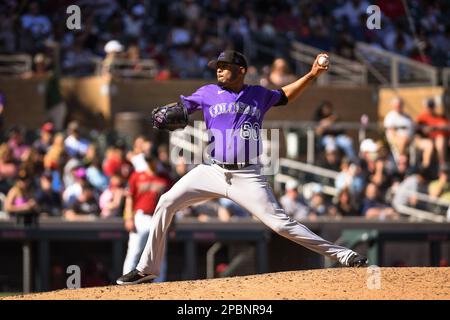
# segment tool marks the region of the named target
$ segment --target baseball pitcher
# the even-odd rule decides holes
[[[265,114],[271,107],[285,105],[295,100],[313,80],[329,69],[327,64],[319,63],[319,59],[329,58],[324,54],[318,54],[309,73],[292,83],[277,90],[269,90],[260,86],[247,85],[243,82],[247,71],[247,61],[244,55],[235,51],[228,50],[221,53],[217,59],[209,62],[209,66],[216,69],[217,84],[205,85],[188,97],[181,96],[179,102],[157,108],[153,112],[153,123],[156,128],[172,130],[185,127],[188,122],[188,115],[199,110],[203,112],[210,140],[214,145],[210,153],[211,160],[199,165],[185,175],[167,192],[161,196],[155,210],[147,242],[136,269],[124,275],[117,280],[117,284],[135,284],[153,281],[159,274],[164,251],[166,233],[176,211],[201,201],[217,198],[229,198],[244,208],[277,233],[311,250],[337,261],[345,266],[356,267],[367,266],[367,259],[350,249],[336,245],[320,237],[286,214],[277,201],[265,176],[261,174],[261,166],[258,162],[258,156],[262,154],[259,132]]]

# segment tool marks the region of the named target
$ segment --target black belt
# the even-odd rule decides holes
[[[232,163],[234,164],[228,163],[222,163],[218,161],[213,159],[212,162],[217,165],[224,169],[229,170],[236,170],[244,168],[250,165],[250,163],[249,162],[239,163]]]

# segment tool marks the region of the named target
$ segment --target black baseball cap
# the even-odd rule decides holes
[[[428,100],[427,98],[426,104],[428,108],[433,109],[435,106],[435,102],[433,98],[429,98]]]
[[[222,52],[221,52],[217,59],[218,60],[213,60],[209,61],[208,66],[209,67],[214,69],[217,67],[217,63],[220,62],[224,62],[234,64],[244,68],[247,69],[248,66],[246,57],[241,53],[233,50],[226,50]]]

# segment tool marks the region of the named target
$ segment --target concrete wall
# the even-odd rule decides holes
[[[360,88],[348,87],[324,87],[310,86],[303,94],[300,98],[290,105],[277,108],[272,108],[266,115],[266,120],[278,120],[307,121],[312,119],[315,110],[322,100],[329,100],[334,103],[336,110],[344,121],[359,121],[362,114],[366,113],[370,119],[376,119],[378,114],[377,109],[377,92],[375,88],[369,87]],[[116,114],[117,112],[130,111],[142,112],[149,114],[153,107],[166,104],[178,100],[180,95],[189,95],[199,87],[207,83],[203,81],[191,81],[175,80],[168,82],[163,82],[143,80],[134,80],[130,81],[122,80],[114,80],[111,84],[111,113]],[[193,116],[193,119],[202,119],[201,114],[198,113]]]
[[[4,127],[9,128],[14,125],[22,125],[28,128],[33,128],[38,126],[44,121],[45,113],[45,98],[46,78],[40,78],[24,79],[16,78],[0,77],[0,90],[6,97],[6,107],[4,111]]]
[[[138,112],[148,116],[154,107],[178,100],[180,95],[188,95],[207,82],[196,80],[182,80],[160,81],[137,79],[110,79],[106,77],[88,77],[86,78],[64,78],[61,82],[62,94],[69,108],[70,119],[79,119],[84,126],[101,128],[114,126],[116,115],[123,112]],[[266,114],[266,120],[276,120],[307,121],[312,119],[315,110],[322,100],[328,100],[334,103],[336,110],[343,121],[359,121],[362,114],[368,114],[370,121],[382,120],[389,109],[389,100],[397,93],[389,89],[382,89],[378,90],[374,87],[319,87],[314,85],[306,89],[299,99],[288,106],[273,108]],[[5,125],[20,124],[30,127],[38,127],[45,118],[45,98],[46,78],[32,78],[28,79],[10,78],[0,78],[0,90],[6,94],[8,102],[5,112]],[[414,116],[422,109],[422,102],[426,97],[433,96],[441,101],[449,93],[439,86],[432,88],[403,88],[396,91],[405,99],[407,111]],[[201,113],[196,113],[192,119],[202,119]]]
[[[80,121],[85,126],[92,128],[97,128],[102,129],[111,125],[110,90],[109,81],[108,77],[86,77],[84,78],[65,78],[61,80],[61,91],[69,110],[69,115],[70,119],[75,119]]]

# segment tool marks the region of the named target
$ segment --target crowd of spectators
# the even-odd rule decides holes
[[[138,136],[131,147],[121,143],[102,146],[84,130],[76,121],[71,121],[63,131],[57,131],[52,122],[47,122],[42,125],[38,133],[26,131],[18,126],[11,127],[5,135],[5,139],[0,144],[0,192],[5,195],[3,206],[4,211],[21,225],[37,225],[39,218],[50,217],[60,217],[69,221],[85,221],[115,217],[123,217],[129,180],[133,172],[146,170],[144,157],[155,159],[156,163],[155,168],[156,174],[174,183],[191,169],[181,156],[175,163],[171,163],[169,157],[169,149],[165,144],[157,145],[145,136]],[[219,199],[215,201],[200,204],[184,209],[177,214],[177,218],[192,217],[204,222],[216,218],[225,222],[236,217],[250,217],[249,213],[227,199]]]
[[[65,75],[82,76],[93,72],[92,58],[106,58],[105,44],[114,40],[122,46],[120,52],[123,57],[131,59],[154,59],[158,66],[157,79],[178,78],[210,78],[214,76],[206,67],[208,61],[227,47],[247,52],[252,63],[262,61],[250,43],[260,43],[272,48],[278,55],[286,54],[287,44],[291,40],[296,40],[351,59],[355,59],[353,49],[358,40],[435,66],[450,66],[450,26],[447,18],[450,13],[450,6],[447,1],[439,0],[428,1],[422,0],[410,1],[406,11],[401,0],[380,0],[369,2],[365,0],[270,0],[254,1],[232,0],[185,0],[171,1],[129,0],[29,1],[7,0],[0,3],[0,53],[27,53],[33,55],[34,71],[40,74],[51,68],[55,63],[51,50],[57,42],[62,50],[59,62]],[[381,29],[371,30],[367,28],[367,7],[375,3],[382,9]],[[74,4],[81,8],[81,30],[71,30],[66,27],[67,7]],[[280,84],[289,79],[278,75],[276,70],[271,77],[266,77],[271,67],[258,65],[249,70],[249,75],[259,74],[268,83]],[[271,69],[282,70],[288,67],[283,61],[276,61]],[[415,34],[408,20],[407,11],[412,17]]]
[[[311,182],[294,175],[278,195],[280,204],[292,218],[305,219],[315,220],[319,217],[338,218],[348,216],[364,216],[369,219],[400,219],[402,206],[443,214],[446,207],[424,201],[413,192],[417,192],[443,202],[450,200],[450,168],[447,154],[450,122],[432,98],[424,102],[424,110],[414,121],[403,108],[403,101],[399,98],[393,98],[392,109],[384,118],[385,131],[377,140],[369,138],[357,143],[343,130],[332,127],[340,120],[332,102],[325,101],[319,105],[314,120],[318,122],[318,166],[336,172],[336,178],[325,177]],[[37,134],[31,135],[18,126],[11,127],[0,144],[0,192],[6,195],[3,209],[12,216],[18,217],[18,223],[35,224],[38,216],[60,216],[67,220],[90,220],[123,216],[128,181],[133,171],[143,171],[141,158],[145,156],[157,159],[156,172],[174,183],[191,169],[181,156],[174,162],[169,159],[170,150],[167,145],[157,145],[144,136],[137,137],[131,146],[120,144],[100,145],[97,139],[89,138],[77,122],[72,120],[63,131],[57,131],[52,121],[44,123]],[[243,217],[250,218],[251,214],[228,199],[217,199],[192,206],[177,212],[176,219],[192,217],[204,222],[214,218],[224,222]],[[328,186],[335,188],[336,194],[332,197],[324,190]],[[406,135],[403,140],[394,135]]]
[[[450,169],[448,156],[450,129],[450,121],[445,115],[441,105],[437,105],[434,99],[427,99],[424,103],[424,110],[414,119],[404,110],[402,98],[396,97],[391,101],[392,110],[388,112],[384,119],[384,127],[377,139],[368,138],[355,145],[352,138],[343,130],[335,127],[339,117],[331,102],[325,101],[319,105],[314,120],[318,123],[316,132],[319,142],[317,147],[319,158],[317,166],[337,172],[336,178],[323,177],[305,185],[304,178],[300,181],[303,186],[300,187],[295,179],[286,185],[286,194],[279,200],[291,216],[300,218],[308,217],[314,219],[319,215],[332,217],[349,216],[364,216],[369,219],[399,219],[404,211],[404,206],[438,214],[445,215],[450,203]],[[334,187],[336,191],[334,197],[324,192],[324,186]]]

